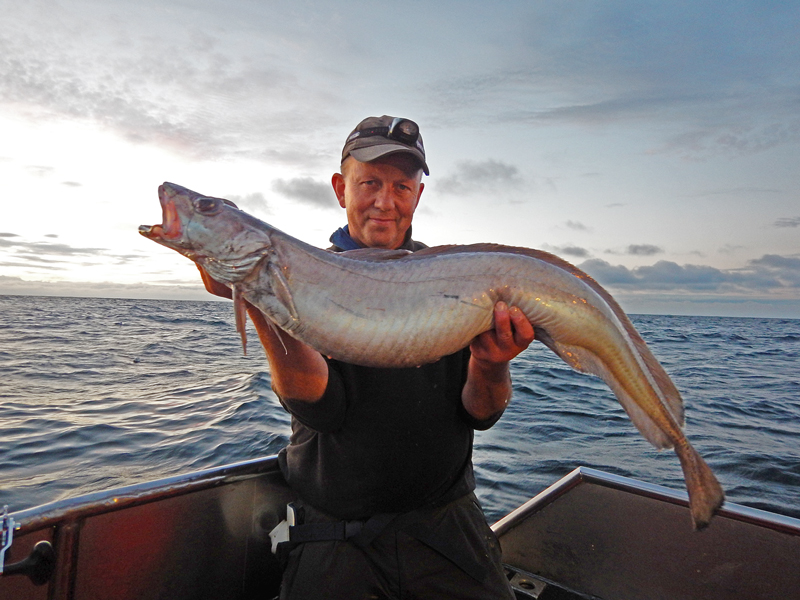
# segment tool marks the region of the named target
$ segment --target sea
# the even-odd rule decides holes
[[[0,296],[0,505],[15,511],[83,494],[276,454],[288,441],[291,421],[271,390],[268,366],[252,329],[247,355],[243,354],[230,303],[220,302],[13,296]],[[686,404],[686,434],[717,474],[730,501],[800,519],[800,320],[782,319],[631,315],[634,324],[681,391]],[[500,421],[492,429],[475,434],[474,461],[480,499],[491,523],[579,466],[586,466],[680,490],[686,489],[675,453],[653,449],[639,434],[602,380],[575,372],[541,344],[535,343],[511,364],[515,398]]]

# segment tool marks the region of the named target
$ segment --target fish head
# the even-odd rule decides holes
[[[140,234],[189,258],[207,270],[214,279],[227,284],[236,283],[246,278],[260,260],[270,252],[270,226],[240,210],[229,200],[203,195],[173,183],[165,182],[157,189],[162,209],[162,223],[151,226],[143,225],[138,228]]]

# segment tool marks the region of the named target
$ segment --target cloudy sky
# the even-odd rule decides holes
[[[192,263],[138,235],[138,225],[161,222],[156,186],[168,180],[207,194],[233,199],[244,209],[303,240],[321,246],[345,218],[328,185],[347,133],[365,116],[387,114],[409,117],[420,123],[432,171],[415,220],[415,237],[430,244],[492,242],[546,249],[576,263],[608,287],[630,313],[800,317],[800,3],[760,1],[589,2],[585,0],[484,2],[191,0],[0,0],[0,182],[0,294],[94,295],[112,297],[205,298]]]

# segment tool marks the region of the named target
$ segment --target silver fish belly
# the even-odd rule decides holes
[[[164,215],[164,224],[139,227],[142,235],[186,255],[207,270],[213,278],[232,287],[238,315],[244,315],[243,298],[259,308],[276,325],[323,354],[350,363],[378,367],[409,367],[431,362],[467,346],[474,337],[492,327],[493,307],[500,300],[520,308],[535,327],[536,337],[576,370],[599,376],[609,385],[642,435],[658,448],[673,448],[680,459],[689,492],[691,512],[696,528],[705,527],[725,496],[713,473],[683,435],[683,402],[679,392],[615,300],[589,276],[563,260],[542,251],[485,244],[432,248],[409,254],[399,251],[361,250],[337,254],[312,247],[231,206],[227,201],[207,197],[167,182],[158,189]]]

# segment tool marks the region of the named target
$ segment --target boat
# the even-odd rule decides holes
[[[277,598],[281,570],[271,550],[270,532],[283,520],[292,495],[273,456],[76,497],[2,515],[0,600],[240,600]],[[518,599],[563,600],[800,599],[800,520],[731,503],[723,505],[707,530],[693,532],[685,493],[584,467],[579,467],[491,526],[500,539],[507,574]]]

